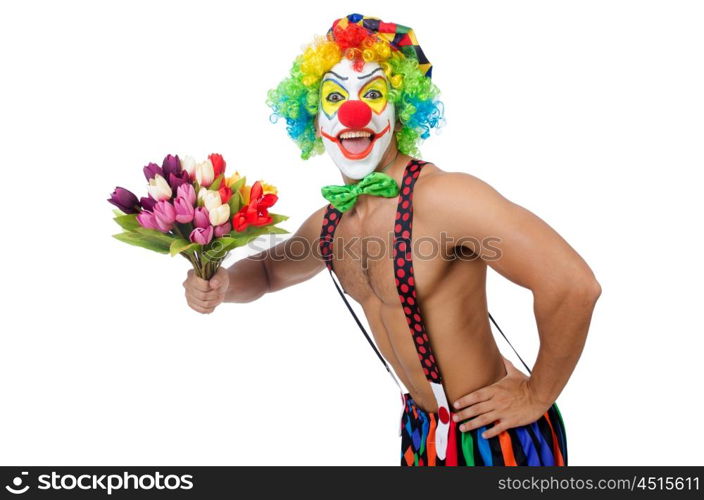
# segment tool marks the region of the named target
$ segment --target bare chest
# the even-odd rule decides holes
[[[334,236],[333,249],[334,269],[345,291],[358,302],[363,303],[373,300],[378,300],[386,304],[398,304],[398,292],[396,287],[394,257],[394,227],[397,208],[394,200],[379,200],[378,206],[363,218],[351,213],[344,214],[339,223]],[[421,224],[415,224],[412,246],[419,255],[413,257],[414,273],[418,281],[429,283],[435,281],[440,270],[436,256],[421,258],[429,248],[428,242],[433,241],[431,228],[426,228]]]

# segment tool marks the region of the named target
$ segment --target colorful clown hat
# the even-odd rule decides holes
[[[406,57],[413,58],[417,60],[420,69],[426,77],[431,78],[432,72],[432,66],[423,52],[417,40],[414,32],[411,28],[397,24],[384,22],[377,18],[370,17],[359,14],[351,14],[345,17],[335,20],[327,35],[330,40],[335,40],[334,33],[336,27],[346,28],[348,24],[356,24],[363,27],[369,32],[388,42],[392,48],[398,50]]]

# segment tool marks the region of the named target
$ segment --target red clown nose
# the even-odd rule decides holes
[[[342,104],[338,112],[338,116],[341,123],[345,126],[351,129],[358,129],[363,128],[370,122],[372,115],[371,108],[365,103],[359,100],[351,100]]]

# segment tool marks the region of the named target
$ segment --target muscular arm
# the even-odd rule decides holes
[[[274,292],[301,282],[311,278],[324,268],[324,264],[318,255],[318,241],[324,208],[310,215],[292,237],[270,248],[252,256],[239,260],[227,269],[229,276],[229,286],[225,296],[225,302],[250,302],[269,292]]]
[[[583,350],[594,306],[601,292],[600,286],[586,262],[557,232],[535,214],[505,198],[485,182],[469,174],[435,172],[419,179],[415,193],[415,203],[417,212],[447,233],[453,247],[458,242],[480,256],[487,264],[509,280],[532,291],[534,302],[534,310],[540,338],[540,348],[534,369],[528,383],[536,399],[548,406],[555,400],[569,379]]]
[[[209,314],[222,302],[251,302],[266,293],[276,291],[309,279],[325,267],[318,253],[318,240],[324,212],[323,207],[311,215],[302,225],[291,238],[264,251],[236,262],[228,268],[222,268],[208,281],[201,279],[191,269],[183,284],[187,301],[190,307],[200,313]]]

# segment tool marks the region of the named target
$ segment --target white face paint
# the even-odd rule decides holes
[[[361,71],[355,71],[352,60],[343,59],[324,75],[321,85],[321,94],[320,109],[318,116],[318,128],[327,152],[344,175],[352,179],[360,179],[376,169],[391,142],[395,121],[395,106],[387,99],[390,86],[382,69],[378,63],[372,62],[365,63]]]

